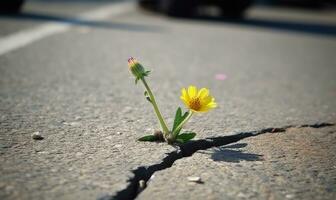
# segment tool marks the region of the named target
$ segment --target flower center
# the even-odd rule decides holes
[[[190,101],[190,108],[197,111],[200,110],[201,106],[200,99],[198,98],[192,98]]]

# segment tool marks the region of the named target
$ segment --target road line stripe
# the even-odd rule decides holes
[[[46,23],[34,28],[26,30],[20,31],[11,35],[0,38],[0,56],[14,50],[18,49],[41,39],[55,34],[67,31],[73,25],[65,23],[59,22],[49,22],[51,23]],[[74,18],[76,20],[100,20],[108,18],[106,17],[116,16],[130,11],[134,9],[134,3],[126,2],[121,3],[116,3],[104,6],[100,8],[82,14]]]

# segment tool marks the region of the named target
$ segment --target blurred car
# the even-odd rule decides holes
[[[139,0],[140,6],[161,12],[168,15],[172,16],[189,17],[195,15],[197,10],[197,6],[214,5],[219,7],[223,16],[232,17],[238,17],[242,16],[244,12],[253,2],[253,0]]]
[[[325,7],[329,5],[334,5],[336,4],[336,0],[260,0],[260,2],[265,3],[270,5],[285,6],[295,7],[312,8],[321,8]]]
[[[0,13],[18,13],[20,10],[24,2],[24,0],[0,0]]]

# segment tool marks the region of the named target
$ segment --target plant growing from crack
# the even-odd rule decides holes
[[[199,91],[195,86],[189,86],[188,89],[183,88],[181,91],[181,99],[189,110],[183,113],[181,108],[179,107],[176,112],[174,121],[172,129],[168,129],[168,127],[160,111],[154,96],[145,78],[149,75],[150,71],[145,70],[145,68],[135,59],[131,57],[128,60],[128,65],[130,70],[135,77],[135,84],[137,84],[139,80],[142,82],[146,89],[144,93],[147,100],[151,103],[153,107],[162,129],[162,131],[157,132],[153,135],[147,135],[143,137],[139,138],[139,141],[162,141],[164,140],[170,144],[172,144],[176,142],[180,143],[184,143],[190,140],[195,137],[196,133],[192,132],[186,132],[180,133],[183,127],[192,116],[195,113],[202,113],[207,112],[217,106],[214,97],[209,94],[209,90],[205,88],[201,88]]]

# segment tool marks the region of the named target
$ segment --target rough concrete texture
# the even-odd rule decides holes
[[[248,131],[256,131],[268,128],[336,121],[336,58],[336,37],[270,29],[222,22],[171,19],[135,11],[108,20],[98,26],[75,27],[69,31],[46,38],[0,57],[0,174],[0,199],[93,199],[107,194],[114,195],[126,188],[135,168],[161,163],[166,154],[175,151],[173,147],[163,144],[139,142],[135,140],[159,126],[149,103],[143,97],[143,86],[134,84],[134,79],[128,71],[126,61],[129,56],[134,56],[153,72],[149,79],[163,113],[171,124],[176,107],[182,105],[179,99],[181,88],[193,84],[210,88],[220,107],[210,113],[193,117],[186,128],[197,132],[197,139],[228,135]],[[200,163],[191,168],[187,163],[198,159],[190,158],[178,162],[186,164],[184,170],[200,169],[212,165],[212,169],[206,169],[209,177],[201,175],[207,185],[211,176],[214,185],[226,184],[225,179],[215,179],[224,175],[217,165],[244,171],[245,175],[231,181],[245,181],[245,176],[258,177],[253,171],[245,171],[236,164],[226,165],[222,162],[200,161],[208,155],[196,154]],[[274,147],[250,153],[264,155],[271,154]],[[214,78],[217,73],[224,73],[229,77],[224,82]],[[43,140],[32,140],[31,134],[38,131],[43,136]],[[261,160],[245,164],[263,166]],[[284,185],[291,184],[298,186],[301,182],[288,183],[284,179]],[[286,148],[285,142],[279,140],[280,147]],[[147,190],[153,191],[154,183]],[[143,195],[150,195],[146,190]],[[272,141],[265,139],[265,143]]]
[[[282,133],[268,133],[254,137],[244,139],[236,143],[195,153],[192,157],[189,157],[176,161],[171,168],[156,173],[149,183],[147,188],[139,195],[137,199],[208,199],[305,199],[335,199],[336,195],[336,147],[334,144],[336,137],[336,127],[318,129],[308,128],[291,128]],[[189,176],[200,177],[203,183],[193,183],[188,180]]]

